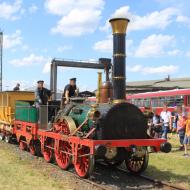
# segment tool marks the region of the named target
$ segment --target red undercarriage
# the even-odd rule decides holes
[[[28,148],[32,154],[37,154],[37,148],[40,148],[40,152],[43,154],[44,158],[47,162],[51,162],[54,156],[59,166],[63,169],[67,169],[71,162],[73,163],[76,171],[77,171],[78,175],[82,177],[86,177],[86,173],[85,169],[81,169],[81,163],[85,164],[88,160],[88,164],[89,166],[89,161],[86,156],[94,156],[96,152],[96,148],[99,144],[109,148],[116,147],[123,147],[128,148],[133,146],[138,147],[153,147],[153,151],[157,152],[160,151],[161,144],[165,143],[167,141],[164,139],[133,139],[111,140],[94,140],[80,137],[72,135],[65,135],[62,133],[56,133],[56,132],[38,129],[38,124],[19,121],[14,122],[13,134],[15,134],[20,147],[23,150]],[[90,131],[88,136],[87,133],[86,137],[90,136]],[[85,165],[82,167],[87,168],[87,166]],[[36,141],[40,145],[38,147]]]

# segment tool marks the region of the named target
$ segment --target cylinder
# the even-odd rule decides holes
[[[126,97],[126,76],[125,69],[126,71],[125,60],[126,56],[125,49],[125,40],[126,32],[129,21],[129,19],[123,18],[113,18],[115,19],[110,19],[109,22],[111,23],[113,34],[113,72],[112,76],[113,88],[113,103],[120,103],[125,102]]]

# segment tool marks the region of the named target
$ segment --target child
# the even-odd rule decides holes
[[[184,148],[184,143],[183,145],[184,140],[185,132],[186,119],[184,115],[183,117],[182,108],[180,107],[178,107],[178,116],[177,127],[177,131],[178,133],[181,146],[180,145],[180,150],[183,150]]]
[[[189,142],[190,140],[190,112],[189,112],[187,117],[186,124],[185,132],[184,143],[183,141],[185,151],[184,155],[185,157],[189,157],[189,155],[187,151],[188,140]]]

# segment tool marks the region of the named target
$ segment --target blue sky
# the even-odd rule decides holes
[[[57,58],[94,61],[101,57],[112,58],[112,35],[110,26],[108,20],[113,17],[128,17],[131,21],[129,25],[126,40],[127,65],[126,70],[128,81],[159,79],[165,78],[169,74],[172,78],[181,77],[189,77],[190,43],[189,32],[190,34],[190,13],[188,9],[190,6],[190,1],[186,0],[117,0],[46,0],[42,1],[26,0],[0,0],[0,28],[4,33],[3,66],[3,85],[4,89],[11,89],[19,80],[22,88],[33,86],[38,79],[43,79],[49,85],[49,66],[52,58]],[[64,69],[60,68],[58,72],[58,88],[62,90],[70,77],[77,77],[80,90],[95,89],[97,84],[97,70],[69,69],[71,68]]]

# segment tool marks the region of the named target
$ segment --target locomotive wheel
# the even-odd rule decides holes
[[[53,151],[54,144],[52,140],[50,139],[45,140],[48,141],[44,144],[47,144],[45,145],[49,147],[45,147],[43,152],[43,156],[45,160],[45,161],[49,163],[54,161],[54,149]],[[52,148],[49,148],[50,147]]]
[[[36,141],[31,141],[30,145],[29,146],[29,150],[32,155],[40,156],[41,155],[41,151],[40,148],[41,150],[40,143]]]
[[[4,135],[2,134],[0,134],[0,140],[4,140]]]
[[[27,148],[27,147],[26,143],[21,140],[19,142],[19,146],[20,150],[26,150]]]
[[[46,148],[46,150],[44,150],[43,154],[43,158],[44,156],[45,161],[49,163],[54,161],[54,155],[52,154],[54,154],[52,149]]]
[[[148,152],[146,149],[145,155],[141,157],[133,156],[130,158],[126,160],[125,161],[126,166],[129,171],[134,174],[139,174],[146,170],[147,166],[148,166],[148,162],[149,158]]]
[[[66,170],[68,169],[71,163],[72,159],[70,154],[64,153],[65,152],[71,153],[71,147],[68,142],[61,141],[59,145],[59,150],[57,151],[55,151],[55,159],[58,165],[61,169]]]
[[[77,159],[77,163],[74,164],[75,170],[78,175],[79,176],[83,178],[85,178],[89,177],[89,176],[92,172],[94,168],[94,156],[92,155],[85,155],[90,153],[88,152],[90,152],[88,148],[84,147],[82,147],[82,148],[78,150],[78,155],[79,157]]]
[[[68,135],[73,132],[76,128],[76,125],[74,121],[71,117],[67,116],[61,116],[57,118],[56,118],[55,122],[58,124],[54,126],[54,132],[58,133],[62,133],[63,134]]]

